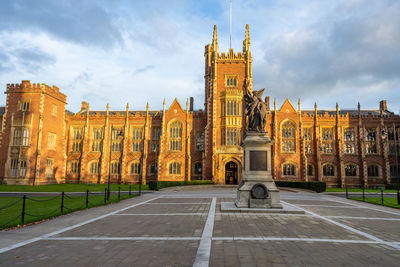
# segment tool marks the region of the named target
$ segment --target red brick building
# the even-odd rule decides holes
[[[0,182],[10,184],[81,183],[106,183],[110,177],[113,183],[145,183],[150,180],[188,180],[211,179],[217,183],[239,183],[243,167],[243,151],[240,144],[245,134],[246,118],[244,114],[243,85],[246,80],[252,85],[252,60],[248,25],[246,31],[242,52],[235,52],[231,49],[226,53],[219,53],[216,26],[211,44],[205,46],[205,110],[193,110],[193,97],[184,107],[176,100],[167,108],[164,100],[162,110],[150,110],[148,105],[145,111],[130,110],[128,104],[125,111],[110,111],[107,104],[106,111],[91,111],[88,103],[83,102],[80,112],[74,113],[65,110],[66,96],[55,87],[23,81],[19,84],[8,84],[6,106],[0,110],[1,118],[0,131]],[[400,117],[387,110],[386,101],[381,101],[378,110],[360,110],[360,104],[356,110],[340,110],[337,104],[335,110],[318,110],[316,104],[313,110],[302,110],[300,100],[296,109],[288,99],[278,109],[274,100],[273,108],[269,108],[269,97],[267,97],[268,113],[267,133],[274,142],[273,153],[273,175],[276,180],[311,181],[325,181],[331,186],[371,186],[397,182],[400,176],[399,157]]]

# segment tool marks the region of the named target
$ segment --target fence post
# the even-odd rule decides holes
[[[86,194],[86,208],[88,208],[89,200],[89,189],[87,189]]]
[[[400,189],[398,189],[397,192],[397,202],[399,206],[400,204]]]
[[[61,205],[60,210],[61,208],[61,214],[63,214],[64,206],[64,191],[62,191],[61,200]]]
[[[346,199],[348,199],[348,188],[346,184]]]
[[[131,185],[129,185],[129,196],[131,196]]]
[[[383,190],[381,187],[381,204],[384,205],[384,199],[383,194]]]
[[[118,201],[120,201],[120,185],[118,188]]]
[[[25,215],[26,201],[26,195],[23,195],[23,202],[21,216],[21,223],[24,224]]]
[[[363,197],[363,202],[365,202],[365,187],[363,187],[362,195]]]
[[[104,193],[104,204],[106,204],[107,198],[107,188],[105,188]]]

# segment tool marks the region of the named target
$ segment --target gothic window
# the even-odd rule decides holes
[[[25,160],[21,160],[20,165],[20,175],[21,177],[25,177],[27,172],[27,161]]]
[[[111,135],[111,151],[116,152],[120,152],[122,151],[123,135],[122,127],[118,128],[112,128]]]
[[[19,107],[20,111],[29,111],[30,109],[30,101],[23,101],[25,102],[21,102]]]
[[[366,153],[369,154],[375,154],[377,153],[376,134],[376,128],[367,128],[365,132],[365,143]]]
[[[56,117],[57,115],[57,105],[53,104],[52,103],[52,107],[51,112],[52,116]]]
[[[295,172],[296,168],[294,164],[289,163],[285,163],[284,165],[283,163],[283,175],[286,176],[294,176],[295,174]]]
[[[95,152],[100,152],[102,149],[102,145],[103,133],[102,128],[98,127],[97,128],[93,128],[92,148],[92,151]]]
[[[170,151],[181,151],[182,149],[182,123],[175,121],[170,124],[169,135],[169,147]]]
[[[160,140],[161,132],[161,128],[159,127],[153,127],[152,130],[152,140]]]
[[[151,152],[158,153],[159,151],[159,141],[151,141]]]
[[[52,158],[47,158],[46,161],[46,167],[45,174],[46,178],[53,178],[54,176],[54,170],[53,172],[54,164],[54,159]]]
[[[312,128],[310,127],[303,129],[304,135],[304,143],[305,153],[310,154],[312,153]]]
[[[10,168],[9,172],[10,176],[17,176],[18,168],[18,159],[11,159],[10,164]]]
[[[323,166],[323,176],[334,176],[335,174],[335,168],[333,164],[327,164]]]
[[[333,146],[334,132],[332,127],[328,128],[322,128],[322,142],[321,151],[322,153],[326,153],[328,154],[333,153]]]
[[[353,127],[349,127],[351,128],[345,128],[343,133],[344,147],[344,153],[347,154],[354,154],[355,152],[355,132]]]
[[[90,163],[90,173],[93,174],[99,174],[101,170],[100,166],[101,168],[100,162],[96,161],[94,161]]]
[[[154,161],[150,163],[149,172],[151,174],[156,174],[157,172],[157,163]]]
[[[345,166],[345,176],[348,177],[353,177],[357,176],[357,166],[353,164],[349,164]]]
[[[227,135],[226,139],[227,141],[226,145],[236,145],[241,142],[240,141],[238,142],[237,138],[240,134],[240,129],[232,128],[228,128],[227,131]]]
[[[240,116],[241,114],[241,103],[240,101],[228,100],[230,101],[226,101],[226,115],[229,116]]]
[[[172,175],[180,175],[181,173],[181,163],[179,162],[173,162],[169,164],[169,174]]]
[[[289,122],[285,122],[282,126],[282,152],[294,152],[296,151],[295,144],[295,124],[291,122],[287,121]]]
[[[225,79],[225,85],[228,87],[236,87],[237,85],[237,77],[235,74],[234,76],[230,75],[228,76],[226,76]]]
[[[111,174],[121,174],[121,163],[118,161],[115,161],[111,162]]]
[[[202,173],[202,162],[196,162],[194,165],[194,174],[197,175],[201,175]]]
[[[131,164],[130,167],[130,173],[133,174],[140,174],[141,172],[141,166],[140,162],[135,162]]]
[[[314,176],[314,168],[312,164],[308,164],[307,167],[307,176]]]
[[[49,131],[48,136],[48,144],[47,148],[50,150],[55,150],[56,148],[56,134],[54,133],[50,133]]]
[[[204,133],[198,133],[196,137],[196,150],[199,151],[204,151]]]
[[[80,165],[79,161],[73,161],[71,162],[70,163],[70,173],[76,174],[80,173]]]
[[[138,152],[142,151],[142,147],[143,133],[143,128],[140,128],[136,127],[138,128],[133,128],[132,139],[132,151],[134,152]]]
[[[390,174],[391,178],[398,178],[396,179],[400,178],[400,165],[390,165]]]
[[[22,131],[22,145],[25,146],[29,146],[29,137],[30,133],[28,128],[23,128]]]
[[[81,152],[82,150],[82,145],[83,133],[83,129],[81,128],[73,128],[72,137],[72,152]]]
[[[223,102],[221,102],[221,116],[225,116],[225,103]]]
[[[13,145],[15,146],[19,146],[21,143],[21,128],[14,128],[13,137]]]
[[[393,124],[393,126],[388,128],[388,137],[389,149],[389,153],[393,155],[400,155],[400,142],[399,144],[400,139],[399,138],[400,134],[399,127],[395,127]]]
[[[375,164],[372,164],[368,166],[367,171],[368,177],[378,177],[379,175],[379,166]]]

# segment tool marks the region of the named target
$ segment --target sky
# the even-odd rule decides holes
[[[13,0],[0,0],[0,86],[5,92],[7,83],[19,83],[23,80],[57,86],[67,97],[67,109],[76,112],[80,109],[81,101],[89,101],[91,110],[105,110],[107,102],[112,110],[124,110],[127,102],[132,110],[144,110],[148,101],[152,110],[161,110],[164,97],[168,107],[176,96],[184,108],[187,98],[193,96],[196,110],[204,108],[204,46],[211,43],[213,24],[217,25],[220,52],[229,51],[229,0],[149,0],[145,1],[101,0]],[[253,89],[267,88],[264,94],[277,99],[278,108],[287,97],[297,108],[297,98],[301,98],[303,109],[312,109],[316,101],[320,109],[334,109],[337,101],[341,109],[356,109],[358,101],[363,109],[378,109],[380,100],[387,99],[389,110],[400,113],[400,0],[339,0],[333,1],[293,0],[232,0],[232,48],[236,51],[241,51],[245,32],[245,25],[249,23],[253,64]],[[6,99],[4,94],[0,99],[0,105],[4,106]]]

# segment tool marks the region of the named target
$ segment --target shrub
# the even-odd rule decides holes
[[[392,189],[397,190],[395,189],[400,189],[400,184],[386,184],[385,187],[385,189]]]
[[[326,190],[326,182],[313,181],[309,182],[297,181],[275,181],[275,183],[277,186],[284,187],[297,188],[308,189],[314,191],[318,193],[323,192]]]
[[[196,185],[213,184],[214,182],[210,180],[195,180],[191,181],[149,181],[148,183],[150,191],[151,190],[159,190],[163,188],[177,186]]]

